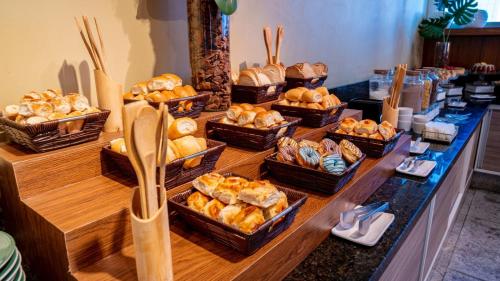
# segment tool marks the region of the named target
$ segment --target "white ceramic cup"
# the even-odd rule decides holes
[[[413,113],[413,108],[409,107],[399,107],[399,116],[410,115],[410,117]]]
[[[410,131],[412,126],[412,122],[410,121],[404,121],[398,120],[398,128],[401,129],[405,130],[406,131]]]

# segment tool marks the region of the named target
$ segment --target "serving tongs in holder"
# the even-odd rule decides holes
[[[366,235],[369,232],[371,224],[378,218],[382,215],[384,211],[388,210],[389,206],[389,202],[377,202],[365,206],[346,211],[340,214],[340,220],[339,225],[345,230],[353,228],[358,222],[359,224],[358,232],[362,236]]]
[[[133,192],[130,212],[138,281],[156,281],[173,280],[172,261],[168,213],[165,186],[165,174],[167,148],[168,106],[161,104],[158,111],[151,106],[145,101],[138,101],[123,106],[123,121],[124,137],[128,156],[137,176],[139,185]],[[160,161],[160,169],[159,184],[156,183],[156,169],[158,157]]]
[[[396,70],[393,81],[391,87],[389,91],[390,92],[390,96],[384,99],[383,103],[382,112],[382,120],[388,122],[392,124],[395,129],[398,125],[399,109],[399,104],[401,92],[403,87],[404,79],[406,74],[407,66],[406,64],[399,64],[396,68]]]

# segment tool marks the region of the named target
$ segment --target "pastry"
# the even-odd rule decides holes
[[[276,138],[280,138],[283,137],[288,130],[288,126],[282,126],[284,127],[280,128],[276,134]],[[276,126],[281,126],[289,123],[285,120],[281,122]]]
[[[394,128],[391,123],[387,122],[388,121],[384,121],[378,125],[378,130],[379,132],[385,140],[387,140],[393,137],[396,133]]]
[[[176,139],[193,134],[198,130],[196,121],[191,118],[187,117],[183,117],[181,118],[175,119],[171,125],[169,126],[168,133],[168,138],[172,139]]]
[[[292,101],[294,102],[290,102],[290,106],[300,107],[298,106],[300,106],[300,102],[298,101]]]
[[[324,109],[322,105],[318,103],[308,103],[306,107],[312,109],[316,109],[320,110]]]
[[[332,140],[327,138],[324,138],[319,144],[318,152],[322,155],[327,154],[332,154],[330,153],[341,155],[341,151],[340,148],[335,141]]]
[[[343,119],[340,124],[339,127],[341,129],[347,133],[348,133],[352,132],[357,125],[358,122],[354,119],[350,117],[346,117],[348,118]]]
[[[248,124],[247,124],[242,127],[247,128],[255,129],[256,128],[254,124],[252,123]]]
[[[304,102],[300,102],[298,106],[300,107],[307,108],[308,104],[309,103],[302,101]]]
[[[239,105],[244,111],[252,111],[254,108],[254,106],[250,104],[246,103],[243,103]]]
[[[172,140],[167,140],[167,148],[166,163],[169,163],[181,157],[179,151]]]
[[[222,118],[219,121],[219,123],[231,125],[236,125],[238,124],[234,121],[230,119],[226,116]]]
[[[219,213],[218,221],[228,225],[232,225],[235,218],[241,211],[244,208],[248,206],[245,204],[235,204],[233,205],[228,205],[223,208]]]
[[[383,140],[384,140],[384,137],[378,132],[375,133],[368,136],[368,137],[372,139]]]
[[[223,203],[216,199],[212,199],[212,200],[205,204],[202,211],[204,215],[213,219],[217,220],[220,212],[225,206]]]
[[[173,92],[176,98],[182,98],[191,96],[191,93],[188,91],[182,86],[176,86],[175,88],[174,86]]]
[[[303,139],[305,140],[302,140],[298,143],[299,147],[311,147],[315,150],[317,151],[318,150],[320,146],[318,142],[313,141]]]
[[[24,117],[29,117],[34,115],[33,109],[32,108],[31,103],[25,102],[20,104],[18,114]]]
[[[256,128],[266,128],[274,124],[275,123],[273,114],[268,112],[261,112],[255,115],[254,124]]]
[[[315,169],[318,165],[320,160],[320,154],[313,148],[309,146],[303,146],[305,147],[300,147],[297,152],[296,159],[298,164],[304,167]]]
[[[375,133],[378,129],[378,126],[376,122],[372,120],[368,119],[364,119],[364,120],[359,121],[355,127],[355,132],[359,134],[366,134],[370,135]]]
[[[145,98],[147,101],[152,102],[158,102],[156,103],[165,102],[169,100],[169,99],[166,95],[159,91],[154,91],[152,92],[147,94]]]
[[[56,97],[58,98],[54,98],[51,102],[53,106],[53,111],[56,112],[66,114],[70,113],[72,109],[72,107],[68,100],[62,97]]]
[[[320,76],[324,76],[328,74],[328,67],[326,64],[319,62],[312,64],[312,68],[314,72],[315,76],[316,77]]]
[[[41,93],[40,94],[42,100],[45,101],[50,101],[58,96],[58,93],[57,95],[56,90],[49,90],[51,89],[44,91]]]
[[[254,123],[254,121],[256,117],[257,114],[253,111],[243,111],[238,118],[238,120],[237,122],[239,126],[245,126],[243,125]]]
[[[367,133],[358,133],[354,132],[354,135],[360,137],[368,138],[369,136],[369,134]]]
[[[147,82],[139,82],[131,87],[130,92],[131,93],[134,95],[146,95],[148,92]]]
[[[326,109],[340,105],[341,103],[335,95],[326,95],[328,96],[323,96],[322,106]]]
[[[265,66],[264,65],[263,72],[269,79],[271,83],[279,83],[284,81],[285,79],[285,70],[282,65],[276,64],[269,64]]]
[[[121,154],[126,154],[127,152],[125,143],[124,138],[118,138],[110,141],[110,146],[111,150]]]
[[[4,116],[10,119],[15,119],[16,117],[19,113],[19,105],[7,105],[4,110],[3,112]]]
[[[359,148],[349,141],[344,139],[339,143],[343,157],[345,158],[347,162],[351,164],[354,163],[361,158],[362,154],[361,150]]]
[[[266,112],[268,111],[264,108],[259,106],[258,106],[256,107],[255,107],[251,110],[254,111],[255,113]]]
[[[259,86],[259,82],[258,75],[253,71],[249,69],[248,69],[241,71],[238,80],[238,85],[247,86]]]
[[[231,107],[226,111],[226,115],[228,119],[235,121],[237,121],[240,114],[244,111],[240,106],[234,105],[233,106],[229,106]]]
[[[283,99],[277,102],[278,105],[290,106],[290,104],[289,100],[285,98],[286,99]]]
[[[318,103],[322,102],[322,100],[323,96],[318,92],[314,90],[310,90],[305,92],[302,94],[301,100],[310,103]]]
[[[240,177],[227,177],[224,181],[217,186],[212,193],[213,197],[226,204],[236,204],[238,201],[238,195],[240,190],[248,184],[247,180]]]
[[[279,193],[275,186],[266,180],[257,180],[255,181],[249,182],[246,186],[241,189],[238,195],[238,199],[246,203],[259,207],[266,208],[272,205],[276,204],[279,198]]]
[[[320,162],[320,166],[322,170],[327,172],[331,174],[335,174],[339,175],[343,173],[346,169],[346,164],[341,155],[337,154],[326,154],[321,157]]]
[[[188,207],[198,212],[203,212],[204,208],[209,201],[211,199],[198,191],[191,193],[191,195],[186,199]]]
[[[46,117],[37,116],[33,116],[26,119],[26,124],[28,125],[32,125],[44,122],[49,121]]]
[[[26,125],[26,121],[25,117],[24,117],[21,115],[17,115],[15,119],[15,122],[21,125]]]
[[[39,102],[35,102],[31,104],[31,107],[35,115],[43,117],[48,117],[53,111],[53,105],[47,102],[41,101]]]
[[[196,96],[198,94],[194,88],[190,85],[185,85],[184,88],[189,94],[189,96]]]
[[[211,196],[212,193],[219,184],[220,183],[224,181],[226,179],[221,175],[217,173],[213,172],[212,173],[208,173],[198,177],[192,181],[193,186],[199,191],[208,196]]]
[[[285,147],[280,147],[279,149],[276,157],[278,161],[284,162],[287,163],[294,163],[296,159],[297,149],[296,147],[290,146],[283,146]]]
[[[257,230],[259,226],[265,223],[265,219],[262,210],[254,206],[249,206],[244,208],[234,217],[233,222],[233,226],[237,228],[241,231],[245,233],[249,234]]]
[[[273,205],[263,210],[264,216],[265,219],[268,220],[274,217],[285,210],[289,206],[288,203],[287,197],[285,193],[280,191],[279,194],[279,198],[276,204]]]
[[[335,129],[335,133],[340,134],[349,134],[347,132],[341,129],[337,129],[336,131]]]
[[[65,97],[69,102],[71,106],[72,110],[77,111],[82,111],[90,107],[88,99],[84,96],[80,94],[70,94]]]
[[[21,100],[21,102],[32,102],[41,101],[42,98],[41,95],[33,91],[32,92],[25,94]]]
[[[268,113],[271,113],[273,117],[275,123],[279,123],[285,120],[281,114],[281,113],[275,110],[269,110]]]
[[[286,68],[286,77],[293,78],[301,78],[306,79],[311,78],[315,76],[315,73],[312,67],[309,63],[298,63],[294,65]]]
[[[302,97],[305,91],[303,89],[299,88],[289,89],[285,94],[285,98],[290,101],[292,102],[301,101],[302,99]]]
[[[173,140],[173,142],[180,155],[180,157],[186,157],[201,151],[203,150],[196,138],[190,135],[189,135]],[[186,168],[194,167],[195,166],[199,165],[201,159],[197,159],[200,161],[195,161],[198,157],[194,159],[189,159],[185,161],[184,166]]]
[[[319,87],[315,89],[318,93],[320,93],[323,97],[327,96],[331,95],[330,94],[327,88],[323,86],[321,87]]]
[[[182,84],[182,80],[178,75],[170,73],[164,73],[166,74],[161,74],[160,76],[165,78],[173,83],[173,85],[172,89],[167,88],[167,90],[173,90],[173,88],[177,86],[181,86]]]
[[[272,83],[269,77],[264,73],[258,73],[257,76],[258,84],[259,82],[258,86],[262,86],[271,84]]]
[[[277,144],[278,148],[284,147],[287,146],[291,146],[297,149],[298,149],[298,144],[293,138],[287,137],[283,137],[279,139],[278,138]]]

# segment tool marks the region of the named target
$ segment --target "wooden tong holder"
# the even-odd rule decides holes
[[[382,115],[382,121],[386,121],[392,124],[394,128],[397,128],[398,124],[399,108],[394,108],[390,105],[389,100],[390,102],[390,97],[386,97],[383,102]]]
[[[114,81],[107,75],[101,70],[95,69],[94,71],[97,95],[99,107],[105,109],[110,110],[111,112],[104,126],[104,132],[115,132],[123,130],[122,111],[123,104],[122,91],[122,86]]]

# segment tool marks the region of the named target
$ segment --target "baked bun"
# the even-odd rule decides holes
[[[269,110],[268,113],[272,114],[273,118],[275,123],[279,123],[285,121],[285,120],[279,111],[273,110]]]
[[[286,106],[290,106],[290,103],[288,99],[285,98],[277,102],[277,104]]]
[[[321,87],[319,87],[315,89],[315,90],[323,96],[329,96],[330,94],[327,88],[323,86]]]
[[[368,136],[368,137],[372,139],[383,140],[384,140],[384,137],[378,132],[375,133]]]
[[[273,205],[263,210],[264,216],[265,219],[268,220],[274,217],[289,207],[287,197],[285,193],[280,191],[279,194],[279,198],[276,204]]]
[[[197,124],[195,120],[191,118],[187,117],[182,117],[175,120],[169,127],[168,132],[168,137],[171,139],[177,139],[186,136],[194,134],[197,130]]]
[[[248,181],[242,178],[238,177],[227,177],[223,182],[218,185],[212,193],[213,197],[226,204],[234,204],[238,203],[238,194],[240,190],[248,184]]]
[[[181,157],[186,157],[201,151],[203,150],[196,138],[190,135],[173,140],[173,142],[178,150]],[[199,165],[201,161],[200,156],[193,159],[190,159],[186,160],[183,166],[185,168],[191,168],[196,166]]]
[[[238,124],[234,121],[230,119],[226,116],[222,118],[219,121],[219,123],[231,125],[236,125]]]
[[[255,129],[256,128],[254,124],[252,123],[244,125],[241,127]]]
[[[232,205],[228,205],[222,209],[219,213],[218,221],[219,221],[227,225],[232,225],[236,216],[240,213],[242,209],[247,207],[247,205],[245,204],[236,204]]]
[[[167,148],[166,163],[170,163],[175,160],[181,157],[179,151],[172,140],[167,140]]]
[[[19,105],[12,104],[14,105],[7,105],[4,110],[3,112],[4,116],[10,119],[15,119],[16,117],[19,113]]]
[[[237,121],[240,114],[244,111],[240,106],[234,105],[233,106],[229,106],[231,107],[226,111],[226,115],[228,119],[235,121]]]
[[[253,124],[257,114],[253,111],[243,111],[238,118],[238,120],[237,122],[239,126],[243,126],[247,124]]]
[[[285,70],[282,65],[276,64],[269,64],[265,66],[264,65],[263,72],[269,79],[271,83],[279,83],[285,81]]]
[[[161,74],[160,76],[165,78],[172,83],[173,83],[173,87],[171,88],[167,87],[166,90],[173,90],[173,88],[177,86],[181,86],[182,84],[182,80],[178,75],[170,73],[164,73],[166,74]]]
[[[32,92],[25,94],[24,95],[21,100],[21,102],[32,102],[41,101],[42,99],[41,95],[33,91]]]
[[[322,98],[323,96],[318,92],[314,90],[310,90],[303,93],[302,98],[301,100],[310,103],[318,103],[322,102]]]
[[[33,116],[26,119],[26,124],[28,125],[32,125],[44,122],[49,121],[46,117],[37,116]]]
[[[387,122],[388,121],[384,121],[378,125],[378,130],[379,132],[385,140],[387,140],[393,137],[396,133],[396,132],[394,128],[391,123]]]
[[[341,104],[340,100],[334,95],[333,94],[331,95],[323,96],[322,107],[323,105],[324,109],[333,108],[331,107],[337,106]]]
[[[72,108],[72,107],[68,100],[62,97],[57,97],[53,99],[52,98],[51,102],[53,106],[53,111],[59,113],[67,114],[71,112]]]
[[[341,129],[347,133],[348,133],[352,132],[357,125],[358,121],[350,117],[346,117],[348,118],[343,119],[340,124],[339,127]]]
[[[147,84],[148,90],[151,91],[174,90],[175,86],[173,82],[164,77],[158,76],[160,77],[155,77],[149,80]]]
[[[50,101],[55,98],[59,96],[58,95],[55,90],[47,90],[40,93],[40,95],[42,100],[45,101]]]
[[[250,183],[241,189],[238,195],[238,199],[242,201],[258,207],[266,208],[272,205],[276,204],[279,198],[279,193],[275,186],[266,180],[257,180]]]
[[[253,232],[258,229],[259,226],[265,223],[265,219],[262,210],[254,206],[249,206],[244,208],[234,217],[233,222],[233,226],[237,228],[241,231],[248,234]]]
[[[355,132],[359,134],[366,134],[370,135],[375,133],[378,129],[378,126],[376,122],[372,120],[368,119],[364,119],[364,120],[359,121],[356,127],[355,128]]]
[[[351,164],[354,163],[361,158],[362,154],[361,150],[359,148],[349,141],[344,139],[339,143],[341,150],[342,154],[346,161]]]
[[[34,115],[33,109],[32,108],[31,103],[26,102],[19,104],[19,109],[18,114],[24,117],[29,117]]]
[[[131,87],[130,92],[131,93],[134,95],[146,95],[148,92],[147,82],[139,82]]]
[[[294,102],[301,101],[302,99],[302,95],[308,90],[304,91],[303,89],[297,88],[296,88],[288,90],[285,94],[285,98],[290,101]]]
[[[205,205],[203,208],[203,214],[213,219],[217,220],[219,216],[220,211],[225,207],[225,204],[216,199],[212,199],[212,200],[205,204]]]
[[[245,111],[250,111],[254,110],[254,106],[248,103],[241,103],[239,106]]]
[[[161,103],[159,102],[164,102],[168,101],[168,97],[165,95],[161,93],[163,92],[158,91],[154,91],[150,93],[148,93],[145,97],[145,99],[150,102],[156,102]]]
[[[176,98],[182,98],[191,96],[191,93],[182,86],[176,86],[175,88],[174,86],[173,92]]]
[[[286,77],[293,78],[299,78],[304,79],[311,78],[315,76],[315,72],[310,64],[305,62],[306,63],[298,63],[292,66],[286,68]]]
[[[84,96],[80,94],[70,94],[65,97],[69,102],[72,108],[72,110],[77,111],[83,111],[89,108],[90,107],[88,99]]]
[[[48,116],[47,119],[50,120],[58,120],[63,119],[69,117],[65,114],[57,112],[54,112]]]
[[[209,201],[211,199],[198,191],[196,191],[191,194],[187,199],[187,203],[188,207],[198,212],[203,212],[204,208]]]
[[[47,118],[51,113],[53,113],[53,105],[47,102],[41,101],[39,102],[35,102],[31,104],[31,107],[35,115]]]
[[[318,63],[315,63],[311,66],[313,70],[316,77],[319,76],[324,76],[328,74],[328,66],[325,64],[320,62],[316,62]]]
[[[124,138],[118,138],[110,141],[110,146],[111,150],[121,154],[127,154],[127,152]]]
[[[275,124],[274,117],[272,113],[266,112],[261,112],[257,114],[256,114],[254,122],[256,128],[266,128]]]
[[[264,108],[260,106],[257,106],[255,107],[251,110],[257,113],[263,112],[267,112],[268,111]]]
[[[335,129],[335,133],[340,134],[349,134],[347,132],[341,129],[337,129],[336,131]]]
[[[306,107],[311,109],[315,109],[320,110],[324,109],[322,105],[318,103],[308,103]]]
[[[210,196],[218,185],[226,179],[221,175],[217,173],[213,172],[212,173],[208,173],[198,177],[192,181],[193,186],[198,190],[204,194],[208,196]]]

